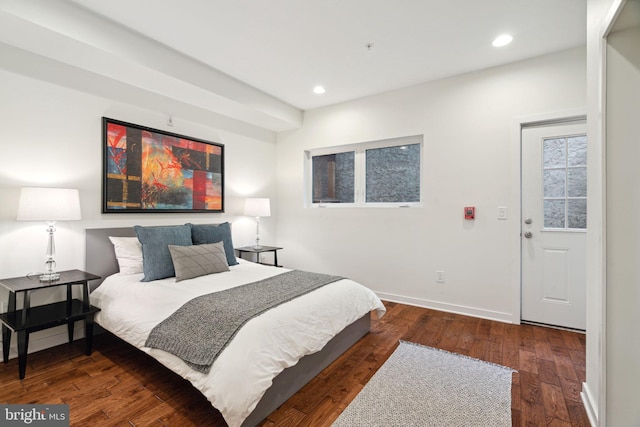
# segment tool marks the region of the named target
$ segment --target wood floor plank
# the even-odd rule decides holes
[[[542,382],[541,387],[545,411],[545,416],[564,421],[568,423],[570,419],[562,389],[558,386]]]
[[[501,339],[498,343],[492,338],[489,342],[489,350],[488,361],[493,363],[500,364],[504,365],[503,360],[503,344]]]
[[[465,324],[464,320],[459,318],[455,318],[446,328],[439,347],[440,348],[448,351],[455,352],[457,343],[458,341],[458,337],[462,334]]]
[[[512,377],[511,398],[511,403],[512,411],[521,411],[521,393],[520,376],[519,372],[515,372]]]
[[[559,378],[565,399],[569,402],[582,403],[582,400],[580,394],[582,390],[582,386],[580,382],[576,381],[569,380],[565,378]]]
[[[455,348],[456,352],[463,354],[468,355],[471,348],[475,340],[475,333],[477,329],[478,319],[474,319],[473,321],[470,320],[465,322]]]
[[[546,425],[545,409],[543,405],[539,403],[536,403],[523,400],[521,403],[522,404],[521,415],[521,425],[528,427],[538,427]]]
[[[564,378],[575,381],[578,381],[578,377],[574,366],[572,360],[568,357],[554,356],[554,360],[556,367],[557,373],[559,377]]]
[[[384,318],[372,320],[371,331],[362,339],[262,422],[260,427],[330,426],[397,347],[400,339],[478,358],[519,370],[512,376],[512,421],[514,426],[589,426],[580,395],[582,384],[585,380],[585,334],[527,325],[513,325],[385,301],[388,311]],[[80,341],[29,355],[26,379],[18,380],[16,358],[0,366],[0,403],[69,403],[72,426],[201,426],[222,427],[226,425],[220,413],[184,379],[169,371],[153,359],[110,334],[102,334],[94,338],[94,353],[90,356],[84,356],[84,341]]]
[[[505,331],[502,344],[503,360],[502,364],[516,370],[520,370],[520,364],[519,353],[520,349],[519,344],[519,337],[520,325],[505,325]]]
[[[524,324],[520,325],[519,332],[520,344],[520,348],[526,350],[530,352],[535,352],[535,341],[533,332],[535,328],[539,328],[529,325]]]
[[[492,322],[486,319],[479,319],[479,321],[476,328],[475,335],[476,339],[485,340],[489,340],[490,337],[491,327]]]
[[[538,372],[538,361],[535,352],[530,351],[522,349],[519,352],[519,356],[520,366],[519,371],[525,371],[530,373],[537,374]]]
[[[303,425],[322,427],[330,427],[333,422],[339,416],[340,412],[339,407],[335,406],[335,401],[326,395],[321,400],[314,410],[310,412],[304,420],[302,424]]]
[[[590,427],[591,425],[586,414],[583,404],[581,402],[577,402],[569,401],[567,407],[570,417],[572,426],[586,427]]]
[[[502,322],[490,322],[490,337],[494,337],[495,336],[500,337],[500,341],[502,341],[502,337],[504,337],[506,328],[506,324]]]
[[[535,352],[536,356],[539,360],[542,359],[550,361],[553,361],[553,353],[551,349],[551,346],[549,342],[546,338],[542,341],[536,339],[535,346]]]
[[[538,375],[524,371],[520,371],[520,381],[521,399],[522,403],[529,403],[533,405],[543,405],[544,401],[542,395],[541,385]]]
[[[296,409],[291,407],[284,409],[280,409],[280,408],[272,413],[269,420],[265,421],[262,425],[265,427],[269,426],[290,427],[301,425],[306,418],[307,414]]]
[[[490,361],[489,359],[490,349],[490,345],[489,341],[481,339],[475,339],[470,347],[468,355],[471,357],[484,360]]]
[[[540,381],[546,383],[555,385],[560,386],[561,382],[561,378],[557,374],[555,362],[544,359],[538,359],[537,363]]]

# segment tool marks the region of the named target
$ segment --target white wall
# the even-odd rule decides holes
[[[210,223],[228,221],[233,222],[234,242],[237,246],[253,243],[255,226],[250,219],[241,216],[245,196],[275,197],[275,175],[276,167],[275,134],[252,126],[233,123],[232,130],[208,124],[206,117],[173,117],[174,127],[167,126],[167,115],[161,110],[155,111],[70,89],[0,69],[0,115],[2,122],[0,129],[0,277],[12,277],[42,271],[47,238],[45,224],[15,221],[20,187],[30,186],[72,187],[80,189],[82,221],[57,223],[56,242],[58,270],[84,268],[84,229],[119,226],[166,224],[180,224],[186,222]],[[220,142],[225,145],[225,214],[101,214],[102,152],[101,116],[108,117],[198,138]],[[66,331],[63,327],[32,334],[29,348],[31,352],[47,346],[64,342]],[[55,301],[61,297],[59,291],[44,290],[33,293],[32,304]],[[264,243],[275,241],[275,220],[264,217],[261,229]],[[0,301],[7,301],[6,291],[0,290]],[[212,117],[210,123],[220,123],[219,118]]]
[[[589,0],[587,4],[587,92],[588,104],[587,108],[588,144],[588,201],[587,262],[587,329],[586,352],[586,381],[583,385],[582,397],[592,426],[605,426],[605,409],[606,379],[604,367],[606,357],[605,350],[605,342],[606,338],[604,328],[606,314],[604,308],[606,299],[605,286],[605,277],[604,223],[605,219],[604,164],[605,154],[603,138],[603,104],[601,94],[602,89],[601,82],[603,74],[603,51],[602,33],[606,18],[612,5],[618,0]]]
[[[519,219],[511,215],[506,222],[497,219],[497,206],[507,206],[512,213],[518,210],[519,192],[517,142],[513,141],[512,128],[515,118],[586,107],[585,49],[580,48],[504,66],[402,89],[354,101],[306,112],[301,130],[279,133],[277,150],[278,244],[284,247],[282,262],[289,267],[341,274],[360,281],[388,299],[506,321],[520,321],[513,318],[514,276],[515,261],[519,255],[510,243],[512,233],[519,233]],[[409,135],[424,134],[424,208],[303,208],[303,152],[308,149]],[[476,205],[476,221],[470,222],[463,220],[463,206]],[[436,270],[446,271],[446,284],[436,284]]]
[[[640,134],[637,117],[640,107],[640,4],[636,1],[614,0],[589,0],[587,29],[588,85],[589,167],[588,186],[589,196],[588,267],[586,377],[582,395],[593,426],[640,426],[640,395],[637,388],[640,383],[640,366],[637,355],[640,350],[640,337],[637,332],[640,316],[638,305],[640,301],[639,278],[636,266],[640,253],[638,242],[640,233],[633,214],[640,198],[637,184],[639,177],[635,160],[638,156],[638,141]]]
[[[637,264],[640,259],[640,227],[636,215],[640,206],[640,169],[637,164],[640,157],[640,126],[637,121],[640,110],[640,24],[632,28],[611,33],[607,38],[606,87],[606,294],[606,423],[611,426],[640,426],[640,336],[637,329],[640,324],[640,271]],[[636,7],[634,13],[637,17],[640,9]]]

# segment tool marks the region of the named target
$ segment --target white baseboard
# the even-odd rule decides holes
[[[592,394],[586,382],[583,382],[582,390],[580,395],[591,426],[594,427],[598,426],[598,419],[597,402],[594,401]]]
[[[512,313],[501,312],[481,309],[471,307],[440,302],[392,294],[376,292],[379,298],[389,301],[447,312],[475,317],[480,318],[508,323],[519,323],[514,321]]]
[[[68,343],[68,334],[66,325],[62,325],[29,334],[29,340],[27,353],[29,354],[48,349],[59,345]],[[9,356],[9,360],[18,357],[17,348],[17,333],[12,333],[11,338],[11,342]],[[84,321],[77,321],[74,327],[74,341],[79,339],[84,338]]]

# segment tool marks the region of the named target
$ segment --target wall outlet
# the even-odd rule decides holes
[[[439,283],[445,283],[445,272],[443,271],[436,271],[436,282]]]

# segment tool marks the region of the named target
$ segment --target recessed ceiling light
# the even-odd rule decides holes
[[[320,85],[318,85],[313,88],[313,92],[316,94],[322,94],[326,92],[326,89],[322,86]]]
[[[500,47],[505,46],[512,42],[513,38],[510,34],[504,34],[499,36],[493,40],[492,45],[495,47]]]

